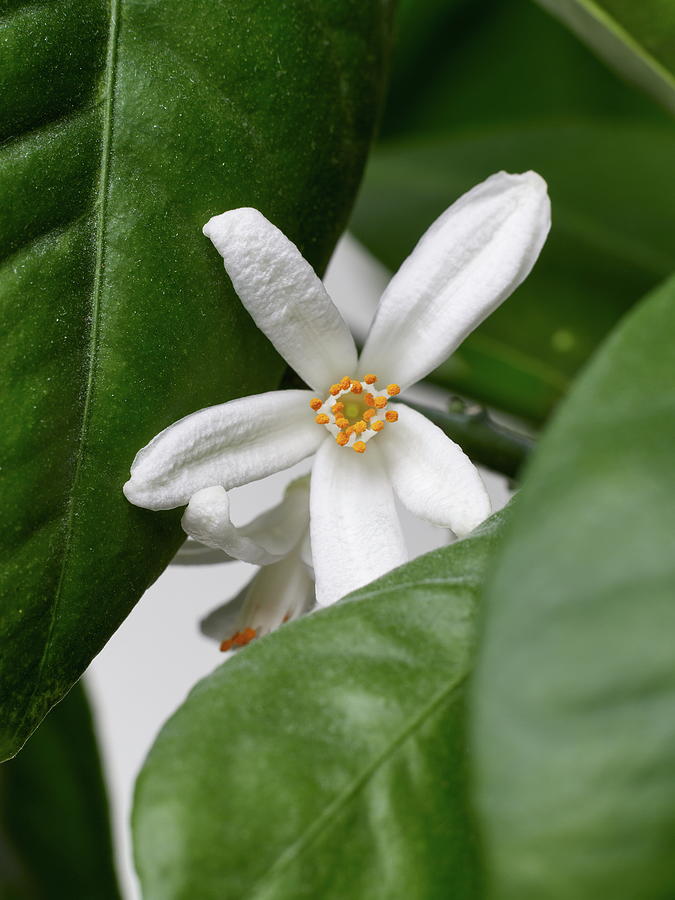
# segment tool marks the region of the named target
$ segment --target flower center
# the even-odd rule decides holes
[[[324,401],[314,397],[310,402],[310,406],[316,414],[315,421],[327,428],[341,447],[348,447],[359,453],[365,453],[367,442],[384,429],[386,422],[393,423],[398,420],[398,412],[386,408],[390,398],[400,393],[400,387],[395,384],[388,385],[385,390],[378,390],[375,386],[378,380],[376,375],[366,374],[360,382],[345,376],[330,388],[328,397]]]

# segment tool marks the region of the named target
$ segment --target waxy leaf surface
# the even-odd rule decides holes
[[[172,556],[180,542],[179,513],[156,514],[131,507],[120,493],[135,452],[166,425],[200,407],[275,386],[283,365],[249,319],[229,285],[221,261],[200,230],[211,215],[245,204],[258,207],[296,242],[319,271],[325,264],[346,218],[357,185],[379,102],[388,29],[389,3],[372,0],[318,0],[312,3],[180,0],[43,0],[5,3],[0,64],[6,101],[0,116],[0,195],[2,199],[0,291],[3,390],[1,447],[3,479],[0,588],[0,756],[13,755],[54,702],[64,694]]]
[[[675,385],[672,344],[675,321],[675,280],[669,280],[628,316],[586,369],[536,451],[486,591],[485,626],[472,693],[475,780],[492,894],[498,900],[658,900],[675,895],[672,846],[675,839],[675,560],[672,543],[675,532]]]
[[[175,900],[186,897],[270,900],[344,900],[446,900],[478,900],[481,895],[475,843],[465,795],[464,683],[471,664],[477,603],[485,568],[498,540],[503,514],[497,514],[469,539],[418,559],[354,594],[353,599],[289,625],[245,649],[200,683],[161,732],[137,783],[134,822],[136,858],[146,900]]]

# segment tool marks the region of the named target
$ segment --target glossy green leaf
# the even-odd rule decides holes
[[[675,267],[675,182],[670,176],[675,150],[675,132],[670,125],[582,121],[577,124],[492,129],[444,138],[390,143],[374,153],[352,225],[357,236],[393,270],[411,250],[421,233],[449,203],[495,170],[522,171],[533,167],[549,181],[554,227],[535,269],[520,289],[469,338],[451,360],[432,376],[438,382],[510,412],[535,420],[544,418],[565,392],[577,370],[626,309]]]
[[[675,560],[672,543],[675,532],[675,386],[672,339],[675,328],[675,278],[660,288],[624,321],[584,373],[535,454],[487,591],[485,629],[472,696],[477,789],[494,897],[503,900],[660,900],[675,895],[675,869],[672,850],[675,837]]]
[[[5,900],[117,900],[119,895],[113,867],[107,802],[91,714],[84,689],[77,684],[50,716],[19,758],[0,765],[0,896]]]
[[[136,858],[146,900],[248,898],[302,900],[364,900],[404,898],[415,900],[476,899],[481,897],[472,825],[465,806],[465,746],[462,717],[465,680],[472,656],[476,602],[487,562],[496,545],[502,514],[496,515],[471,538],[418,559],[353,595],[355,599],[287,626],[240,653],[200,683],[161,732],[138,780],[134,818]]]
[[[561,0],[537,0],[541,5],[563,21],[584,41],[624,77],[645,89],[675,114],[675,7],[670,0]]]
[[[249,319],[228,284],[219,258],[200,230],[210,215],[241,205],[257,206],[290,235],[319,270],[323,268],[346,218],[358,182],[380,96],[390,4],[376,0],[316,0],[312,3],[180,0],[43,0],[33,3],[5,2],[0,63],[6,101],[0,119],[1,268],[3,497],[0,641],[0,756],[14,754],[47,710],[73,683],[181,543],[178,513],[149,513],[130,506],[120,493],[135,452],[166,425],[199,407],[275,386],[282,364]]]

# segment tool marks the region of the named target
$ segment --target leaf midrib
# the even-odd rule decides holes
[[[333,818],[350,802],[377,772],[396,752],[444,703],[460,690],[469,675],[467,671],[436,693],[417,716],[397,734],[364,770],[361,774],[355,777],[321,813],[318,817],[314,819],[294,842],[280,854],[257,880],[242,899],[254,900],[259,889],[264,887],[270,876],[286,868],[299,857],[321,831],[332,823]]]
[[[72,486],[67,503],[61,566],[52,604],[51,616],[44,647],[37,670],[32,692],[25,706],[24,716],[15,731],[17,735],[22,733],[23,726],[31,714],[32,702],[41,683],[45,664],[52,642],[72,546],[76,489],[80,478],[84,454],[84,447],[88,431],[94,380],[95,361],[98,342],[102,275],[105,258],[104,246],[105,218],[108,196],[114,95],[117,64],[120,10],[122,0],[111,0],[104,78],[101,156],[99,168],[99,180],[95,203],[98,208],[95,224],[95,240],[96,252],[92,292],[88,357],[89,361],[87,381],[84,393],[80,430],[73,471]]]

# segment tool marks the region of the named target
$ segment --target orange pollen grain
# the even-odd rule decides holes
[[[354,430],[353,426],[350,426],[346,428],[344,432],[347,436],[350,436],[354,431]]]
[[[353,450],[358,453],[364,453],[366,450],[366,443],[362,441],[356,441],[353,445]]]
[[[399,416],[398,412],[394,410],[390,410],[385,413],[385,417],[388,422],[395,422],[398,420]]]
[[[330,420],[328,415],[324,414],[320,414],[316,416],[315,420],[317,424],[324,425],[328,424]]]
[[[355,422],[353,427],[355,432],[358,434],[363,434],[368,427],[366,422],[362,420]]]
[[[374,407],[375,404],[373,395],[367,392],[364,396],[365,401],[367,406],[372,407]]]
[[[374,409],[370,408],[363,413],[363,419],[367,422],[374,416],[376,415],[376,411]]]
[[[342,389],[340,385],[338,384],[333,384],[329,389],[329,393],[333,396],[335,396],[340,393]]]
[[[348,376],[344,376],[340,381],[340,385],[342,389],[347,390],[350,386],[351,382],[351,378]]]
[[[378,420],[373,423],[371,427],[373,431],[377,432],[381,431],[384,427],[384,423],[380,420]]]
[[[347,428],[349,425],[349,421],[345,418],[337,418],[335,424],[340,428]]]
[[[318,398],[313,398],[310,402],[310,407],[315,411],[316,411],[321,408],[322,404],[323,405],[322,401]]]
[[[366,383],[370,385],[375,383],[377,380],[377,376],[373,374],[366,374],[363,379]]]
[[[355,381],[351,381],[351,392],[354,394],[360,394],[363,390],[362,383]]]
[[[340,432],[336,437],[337,444],[341,446],[345,446],[348,442],[349,438],[344,432]]]
[[[388,401],[386,397],[379,396],[374,399],[374,405],[377,409],[381,409],[385,407]]]
[[[393,383],[388,385],[386,389],[388,394],[391,396],[395,396],[399,394],[401,389],[397,384]]]

